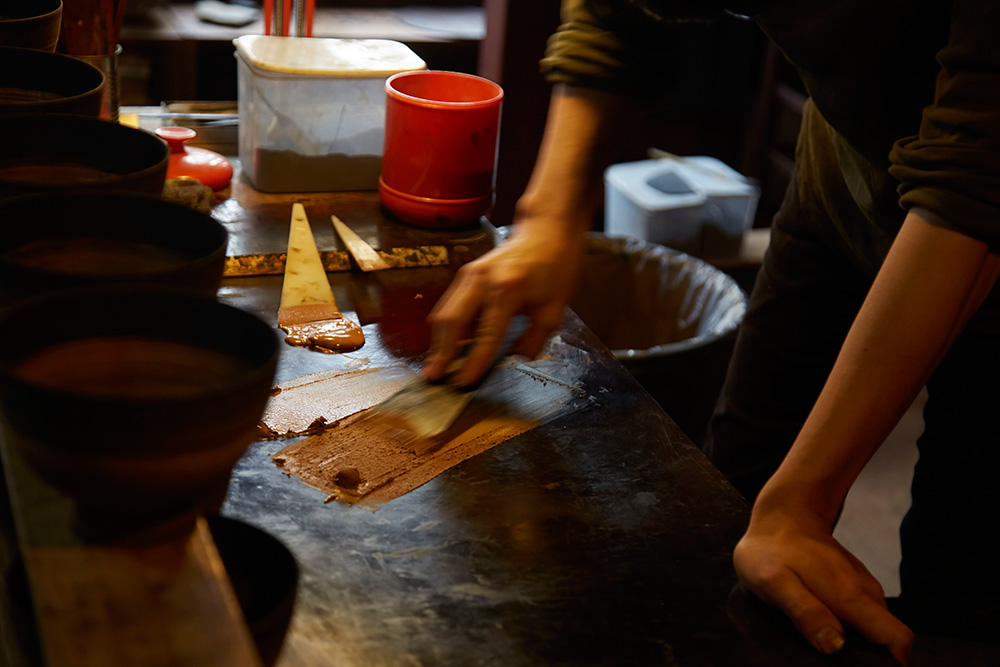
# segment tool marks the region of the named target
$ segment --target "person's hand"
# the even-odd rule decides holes
[[[450,373],[461,341],[471,336],[473,343],[460,368],[447,378],[453,385],[466,386],[479,380],[494,360],[513,316],[525,314],[530,323],[512,351],[534,358],[564,317],[565,309],[575,289],[586,236],[596,210],[602,205],[603,171],[621,151],[622,130],[641,126],[644,109],[635,98],[598,89],[556,84],[550,101],[545,131],[530,181],[516,205],[514,231],[509,241],[462,268],[431,313],[432,344],[421,374],[428,380],[438,380]]]
[[[913,641],[913,632],[887,610],[883,589],[861,562],[836,541],[826,527],[807,512],[758,512],[756,508],[749,529],[734,550],[734,564],[741,583],[766,602],[776,607],[789,617],[802,635],[818,650],[828,654],[837,652],[844,644],[844,622],[874,643],[886,646],[898,662],[907,665]]]
[[[473,343],[462,367],[448,380],[459,387],[471,384],[481,377],[495,357],[513,316],[524,313],[531,323],[516,344],[513,352],[530,357],[537,356],[549,336],[562,321],[566,306],[574,290],[582,254],[582,237],[546,231],[546,224],[517,226],[510,239],[485,255],[463,266],[429,317],[432,327],[432,346],[421,373],[428,380],[440,380],[457,354],[459,342],[472,335]]]

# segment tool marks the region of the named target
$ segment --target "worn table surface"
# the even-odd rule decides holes
[[[733,630],[724,610],[733,581],[729,553],[746,520],[747,506],[666,416],[575,317],[561,332],[562,340],[584,351],[589,362],[582,382],[593,406],[494,447],[376,510],[324,502],[325,494],[279,472],[269,457],[287,442],[256,442],[235,470],[224,513],[257,525],[284,541],[299,558],[302,574],[296,612],[281,660],[289,665],[648,663],[719,664],[732,650]],[[491,247],[494,233],[484,224],[442,234],[395,223],[381,211],[373,192],[302,199],[321,250],[338,247],[325,219],[334,212],[377,248],[428,242],[447,244],[453,266],[329,274],[341,309],[361,322],[368,342],[354,354],[326,355],[286,346],[279,367],[278,382],[320,370],[418,361],[427,344],[426,315],[449,282],[455,266]],[[237,248],[247,227],[287,229],[290,197],[273,196],[272,201],[235,210],[231,199],[214,213],[230,227]],[[281,277],[227,278],[221,297],[274,323]],[[281,233],[252,234],[257,244],[269,234],[283,250]]]
[[[583,352],[582,386],[590,400],[589,407],[523,434],[453,468],[423,486],[374,510],[324,502],[325,494],[277,471],[270,457],[288,442],[256,442],[235,469],[224,513],[262,527],[285,542],[298,558],[302,572],[296,611],[281,660],[284,665],[531,665],[572,664],[752,665],[894,664],[886,652],[854,636],[837,659],[818,655],[795,635],[788,622],[735,588],[730,554],[747,521],[749,507],[579,320],[570,314],[560,333],[561,341]],[[439,243],[449,247],[450,267],[329,273],[340,307],[364,326],[367,345],[350,355],[326,355],[288,346],[282,353],[278,382],[320,370],[410,362],[415,368],[429,340],[424,318],[450,280],[456,266],[492,247],[494,235],[486,224],[448,232],[423,231],[394,221],[379,207],[375,193],[303,197],[321,250],[340,248],[324,218],[334,212],[374,246]],[[240,245],[246,230],[269,228],[270,244],[281,246],[291,197],[269,196],[267,203],[225,204],[215,209]],[[274,323],[280,289],[280,277],[228,278],[220,297]],[[915,665],[952,652],[958,643],[935,637],[920,638]],[[974,664],[983,646],[960,645]],[[266,237],[253,231],[254,244]]]
[[[570,314],[559,333],[561,342],[578,350],[580,384],[588,398],[588,407],[540,426],[464,462],[376,510],[324,502],[325,494],[280,471],[269,458],[288,442],[255,441],[235,469],[222,513],[258,526],[283,541],[295,555],[301,571],[295,612],[280,660],[281,665],[670,665],[892,665],[888,653],[852,635],[839,657],[817,655],[778,614],[736,589],[730,554],[748,519],[748,506],[677,427],[576,317]],[[428,341],[426,315],[449,282],[456,267],[492,247],[497,236],[485,222],[449,232],[418,229],[393,221],[380,209],[375,192],[295,196],[255,194],[239,174],[231,189],[218,194],[213,215],[230,229],[230,254],[283,252],[292,200],[303,201],[321,251],[340,249],[326,218],[335,213],[377,248],[435,244],[447,247],[450,265],[375,272],[339,271],[328,274],[340,307],[363,325],[367,344],[352,354],[330,355],[283,347],[277,382],[322,370],[386,366],[404,361],[416,367]],[[279,275],[227,278],[219,297],[274,324],[282,279]],[[996,647],[921,635],[911,665],[996,664]]]

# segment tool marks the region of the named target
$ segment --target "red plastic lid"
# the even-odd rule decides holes
[[[219,153],[203,148],[183,145],[196,136],[196,132],[190,128],[180,127],[162,127],[155,131],[156,135],[166,141],[170,150],[170,155],[167,173],[167,179],[186,177],[195,178],[214,191],[220,190],[228,186],[233,176],[233,168],[229,161]]]

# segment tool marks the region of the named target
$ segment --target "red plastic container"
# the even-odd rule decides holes
[[[387,209],[404,221],[423,226],[438,227],[460,226],[476,220],[492,206],[500,118],[503,92],[500,86],[484,78],[457,72],[424,70],[403,72],[389,77],[386,82],[386,114],[385,139],[379,188],[381,201]]]

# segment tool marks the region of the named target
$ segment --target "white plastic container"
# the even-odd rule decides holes
[[[385,79],[394,73],[426,68],[426,63],[404,44],[390,40],[309,38],[245,35],[234,40],[238,65],[239,155],[243,168],[258,191],[271,192],[349,191],[377,189],[383,146],[385,109]]]
[[[738,252],[743,234],[751,226],[759,197],[759,189],[740,174],[715,158],[700,156],[679,158],[661,158],[613,165],[605,171],[605,233],[610,236],[628,236],[663,245],[700,257],[715,258],[734,256]]]

